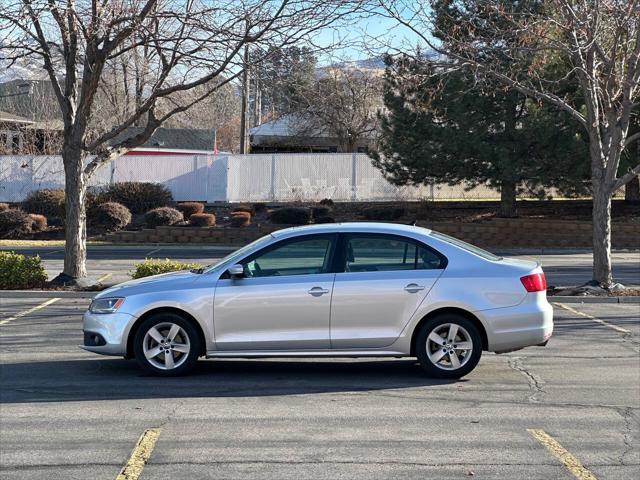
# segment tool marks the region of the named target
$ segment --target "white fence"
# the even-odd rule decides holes
[[[466,199],[483,200],[500,198],[496,191],[487,187],[479,187],[469,190],[462,185],[455,186],[439,185],[416,187],[397,187],[386,181],[379,170],[372,165],[369,157],[364,154],[258,154],[244,155],[193,156],[189,155],[163,156],[124,156],[107,164],[97,171],[90,181],[91,187],[126,181],[145,181],[162,183],[168,187],[177,201],[194,200],[212,202],[220,201],[240,202],[317,200],[328,198],[338,201],[409,200],[429,199],[438,200],[455,200]],[[64,188],[64,174],[61,157],[53,156],[0,156],[0,202],[19,202],[31,191],[44,188]]]

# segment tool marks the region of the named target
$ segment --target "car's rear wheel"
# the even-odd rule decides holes
[[[134,339],[134,352],[136,361],[146,371],[159,376],[178,376],[186,373],[193,368],[198,358],[201,348],[199,335],[191,322],[174,313],[162,313],[152,316],[143,321],[136,333]]]
[[[423,324],[416,338],[416,351],[417,357],[423,369],[432,377],[451,379],[460,378],[471,372],[479,362],[482,352],[482,342],[480,334],[473,322],[462,316],[454,314],[443,314],[430,319]]]

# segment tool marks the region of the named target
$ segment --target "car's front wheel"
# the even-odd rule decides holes
[[[473,322],[462,316],[454,314],[443,314],[430,319],[423,324],[416,339],[416,351],[417,357],[423,369],[432,377],[451,379],[461,378],[471,372],[479,362],[482,352],[482,342],[480,334]]]
[[[156,375],[165,376],[178,376],[186,373],[193,368],[198,358],[201,347],[199,335],[191,322],[174,313],[161,313],[145,319],[136,332],[134,339],[134,352],[136,361],[146,371]]]

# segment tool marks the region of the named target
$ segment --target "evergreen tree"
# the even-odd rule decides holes
[[[498,189],[501,195],[499,215],[506,217],[516,216],[516,195],[526,188],[542,195],[544,186],[579,191],[588,172],[586,144],[578,129],[565,113],[532,100],[515,91],[477,81],[471,72],[462,70],[444,75],[432,64],[422,58],[404,56],[396,59],[386,57],[384,100],[387,111],[380,116],[381,132],[378,148],[373,154],[374,164],[382,169],[389,180],[397,184],[424,184],[432,181],[453,184],[465,182],[471,187],[485,183]]]

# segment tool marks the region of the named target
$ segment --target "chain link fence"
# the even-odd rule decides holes
[[[147,156],[128,155],[108,163],[99,169],[90,180],[89,185],[95,187],[117,182],[132,181],[161,183],[169,187],[176,201],[239,202],[264,202],[316,201],[327,198],[337,201],[457,200],[494,200],[499,198],[499,192],[484,185],[470,189],[462,184],[453,186],[438,184],[433,185],[397,187],[388,182],[366,154],[325,154],[310,154],[200,155]],[[20,202],[31,191],[46,188],[64,188],[64,173],[61,156],[0,156],[0,202]]]

